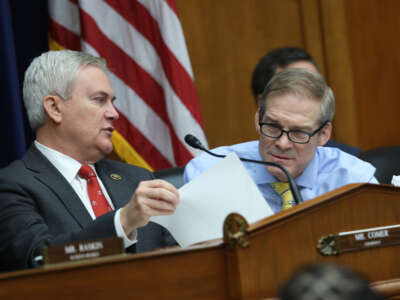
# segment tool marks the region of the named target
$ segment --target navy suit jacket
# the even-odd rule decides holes
[[[357,156],[361,153],[361,149],[360,149],[356,147],[341,143],[336,141],[330,140],[329,140],[325,146],[330,147],[334,147],[339,148],[339,149],[352,155]]]
[[[41,254],[41,250],[44,246],[103,237],[116,236],[114,225],[115,210],[93,220],[72,187],[52,164],[41,153],[33,144],[22,159],[14,162],[7,167],[0,170],[0,270],[22,269],[35,266],[34,258]],[[115,161],[104,159],[95,164],[96,170],[104,185],[116,209],[122,207],[130,200],[140,181],[153,179],[153,175],[145,169]],[[157,248],[175,244],[175,242],[166,229],[152,222],[146,226],[138,229],[138,241],[131,251],[139,252],[149,251]],[[110,175],[114,173],[120,175],[120,179]]]

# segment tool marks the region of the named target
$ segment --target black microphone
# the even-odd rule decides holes
[[[293,178],[287,171],[285,168],[280,165],[276,163],[263,161],[255,160],[244,158],[239,157],[240,160],[243,161],[261,164],[276,167],[280,169],[284,172],[286,176],[296,204],[303,202],[303,200],[298,188],[298,187]],[[205,147],[202,144],[198,138],[190,134],[187,134],[184,139],[187,144],[192,147],[203,151],[213,156],[223,158],[227,156],[214,153],[210,151]]]

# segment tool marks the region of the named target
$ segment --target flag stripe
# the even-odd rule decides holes
[[[164,42],[163,38],[159,29],[157,21],[150,15],[146,8],[137,2],[131,2],[127,1],[119,2],[116,0],[106,0],[109,5],[110,5],[133,26],[152,44],[161,60],[163,68],[174,91],[178,97],[190,111],[195,119],[201,124],[202,122],[197,100],[192,79],[175,56]],[[146,22],[138,22],[142,19],[146,20]],[[173,79],[179,77],[179,81]]]
[[[139,129],[146,138],[151,141],[154,146],[171,164],[175,164],[170,137],[170,131],[167,125],[154,112],[132,89],[126,87],[120,79],[112,73],[109,77],[115,92],[121,100],[115,101],[115,105],[119,112],[127,118],[135,127]],[[115,122],[118,123],[119,119]]]
[[[100,30],[110,39],[118,45],[120,49],[116,46],[110,51],[110,55],[106,56],[104,52],[109,50],[109,45],[101,47],[102,41],[92,47],[94,47],[102,50],[101,56],[115,60],[120,55],[115,55],[119,50],[122,56],[129,55],[127,59],[131,58],[135,62],[139,64],[158,82],[163,84],[166,99],[145,96],[139,92],[138,88],[144,88],[140,82],[130,85],[139,95],[143,100],[148,101],[153,109],[162,104],[164,108],[167,101],[167,106],[169,119],[164,115],[159,114],[162,119],[169,124],[169,120],[173,120],[173,129],[170,129],[176,131],[180,141],[184,145],[184,136],[188,133],[196,134],[204,144],[207,144],[203,131],[199,122],[195,121],[185,105],[179,100],[169,85],[169,82],[160,66],[159,59],[151,44],[139,33],[115,12],[112,8],[107,5],[94,5],[94,2],[88,1],[82,8],[87,16],[89,14],[100,24],[100,28],[97,28],[94,20],[92,19],[93,26],[85,35],[93,34],[95,36],[102,34]],[[123,39],[123,36],[129,36],[136,41],[133,48],[130,46],[129,39]],[[122,68],[125,66],[126,62],[120,62],[113,68]],[[140,78],[141,74],[133,72],[137,76],[129,76],[129,80]],[[108,26],[100,21],[105,18],[114,26]],[[189,150],[192,154],[199,153],[195,149],[189,148]],[[117,77],[124,78],[124,72],[119,72]],[[143,78],[147,78],[147,74],[145,74]],[[82,16],[82,21],[86,18]],[[153,106],[151,100],[155,102]],[[126,28],[122,30],[118,28]],[[128,70],[131,68],[123,68]],[[96,29],[96,34],[93,33]]]
[[[100,50],[99,55],[115,63],[110,68],[121,80],[125,80],[126,84],[138,94],[141,99],[144,99],[166,124],[172,132],[177,131],[179,136],[172,141],[172,145],[179,143],[174,150],[178,151],[174,156],[166,155],[167,159],[173,163],[179,155],[185,155],[178,161],[183,162],[192,156],[188,150],[184,150],[185,146],[183,139],[187,132],[188,124],[194,123],[187,111],[185,106],[175,99],[171,99],[166,102],[174,102],[175,111],[178,107],[178,113],[172,111],[171,114],[180,116],[178,119],[179,125],[173,127],[165,110],[165,95],[162,89],[153,81],[153,77],[150,76],[143,70],[131,59],[100,31],[92,17],[85,12],[87,11],[82,11],[82,22],[84,28],[83,32],[86,37],[87,42],[95,48]],[[137,76],[127,76],[124,72],[124,67],[131,70],[136,70]],[[201,127],[198,124],[197,128],[193,128],[192,133],[198,134],[204,138]],[[154,140],[156,133],[151,133],[147,136],[150,140]],[[165,147],[165,139],[157,148],[160,150]],[[141,78],[143,82],[135,82],[136,78]],[[140,126],[145,133],[146,127]],[[135,124],[138,122],[134,119],[131,121]],[[136,115],[134,110],[131,115]],[[169,96],[173,95],[171,92]],[[127,77],[129,82],[126,81]],[[158,96],[156,92],[159,92]],[[126,99],[132,99],[131,97]]]
[[[121,86],[120,91],[115,93],[121,97],[122,92],[127,90],[125,84],[137,94],[136,98],[132,93],[127,97],[122,98],[130,100],[120,101],[122,105],[125,105],[124,109],[119,111],[135,117],[132,122],[137,124],[142,116],[147,116],[147,118],[152,115],[152,111],[156,112],[159,117],[159,121],[154,120],[154,115],[151,123],[159,123],[157,127],[159,132],[151,132],[147,125],[148,119],[143,120],[142,125],[138,124],[144,132],[148,131],[148,138],[157,144],[157,134],[160,138],[160,133],[165,132],[161,136],[162,140],[159,143],[158,149],[164,149],[167,141],[164,137],[170,136],[166,132],[168,129],[161,130],[160,127],[171,126],[165,109],[165,100],[163,91],[153,79],[122,51],[100,31],[93,19],[86,12],[82,11],[82,23],[86,29],[82,30],[86,37],[86,42],[95,49],[97,49],[99,55],[110,61],[110,69],[123,83],[119,84],[114,80],[114,87]],[[134,104],[130,102],[139,97],[146,100],[146,104],[150,106],[152,110],[148,110],[139,103]],[[164,155],[172,162],[174,162],[173,153],[169,151]],[[126,67],[132,72],[138,74],[135,76],[127,76],[125,69]],[[137,111],[144,112],[148,112],[139,116],[135,116]],[[140,78],[142,81],[135,81]],[[118,100],[115,105],[118,107]]]
[[[57,0],[59,1],[48,1],[49,14],[52,20],[61,25],[65,28],[79,37],[81,32],[80,31],[79,10],[78,6],[70,1],[63,1]],[[50,29],[52,28],[50,25]]]
[[[111,140],[112,140],[114,147],[114,152],[124,161],[131,164],[135,164],[144,168],[146,168],[151,171],[154,171],[151,167],[143,158],[126,140],[117,130],[114,130],[112,136]]]
[[[119,112],[127,118],[136,128],[140,130],[147,140],[150,140],[155,147],[173,166],[175,162],[170,139],[170,133],[169,129],[163,121],[135,92],[135,91],[128,86],[115,74],[109,74],[110,81],[116,94],[118,97],[114,103]],[[99,53],[92,46],[85,42],[84,41],[83,46],[85,50],[93,55],[99,56]],[[120,120],[117,120],[116,123],[117,125]]]
[[[104,57],[109,63],[109,69],[121,79],[127,85],[134,90],[141,98],[146,100],[150,107],[163,119],[167,119],[167,114],[166,110],[164,92],[159,84],[133,60],[111,40],[100,30],[92,16],[85,11],[81,11],[82,19],[84,26],[83,35],[84,33],[86,42],[96,49],[100,56]]]
[[[121,133],[130,144],[136,149],[141,149],[142,157],[147,161],[152,162],[152,167],[156,170],[170,167],[173,165],[165,159],[153,145],[153,144],[142,135],[141,131],[132,125],[130,121],[126,119],[124,115],[120,115],[120,117],[115,124],[117,131]]]
[[[81,50],[81,44],[80,37],[75,34],[56,22],[52,19],[50,19],[50,34],[53,40],[64,47],[64,48],[79,51]]]
[[[178,13],[176,5],[174,0],[166,0],[166,2],[176,15],[178,15]]]
[[[192,155],[186,147],[184,143],[181,142],[181,141],[176,134],[175,131],[172,131],[171,134],[174,153],[176,164],[174,165],[181,166],[182,166],[186,164],[192,157]]]
[[[158,27],[161,33],[162,38],[175,57],[177,57],[182,65],[193,80],[193,75],[191,66],[181,25],[177,15],[165,1],[151,0],[150,1],[144,0],[138,0],[138,1],[149,13],[158,24]]]
[[[91,0],[59,0],[49,2],[53,42],[72,49],[81,49],[94,55],[104,57],[110,70],[109,78],[118,99],[114,104],[121,117],[115,122],[116,133],[112,139],[116,152],[145,165],[148,161],[147,168],[159,169],[184,164],[199,152],[184,144],[184,136],[188,133],[196,134],[203,143],[207,144],[201,124],[201,116],[193,81],[193,76],[180,23],[178,18],[175,0],[132,0],[128,1],[114,0],[95,1]]]

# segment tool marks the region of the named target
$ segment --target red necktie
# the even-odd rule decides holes
[[[96,218],[112,210],[102,191],[98,181],[95,173],[90,166],[86,165],[82,165],[78,173],[80,177],[86,179],[87,183],[87,189],[90,201]]]

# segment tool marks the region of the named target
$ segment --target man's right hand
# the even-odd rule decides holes
[[[128,236],[138,228],[144,226],[148,223],[151,216],[165,215],[172,214],[175,210],[179,202],[179,192],[173,185],[164,180],[158,179],[148,181],[142,181],[139,185],[131,199],[127,205],[121,209],[120,218],[122,226],[127,236]]]

